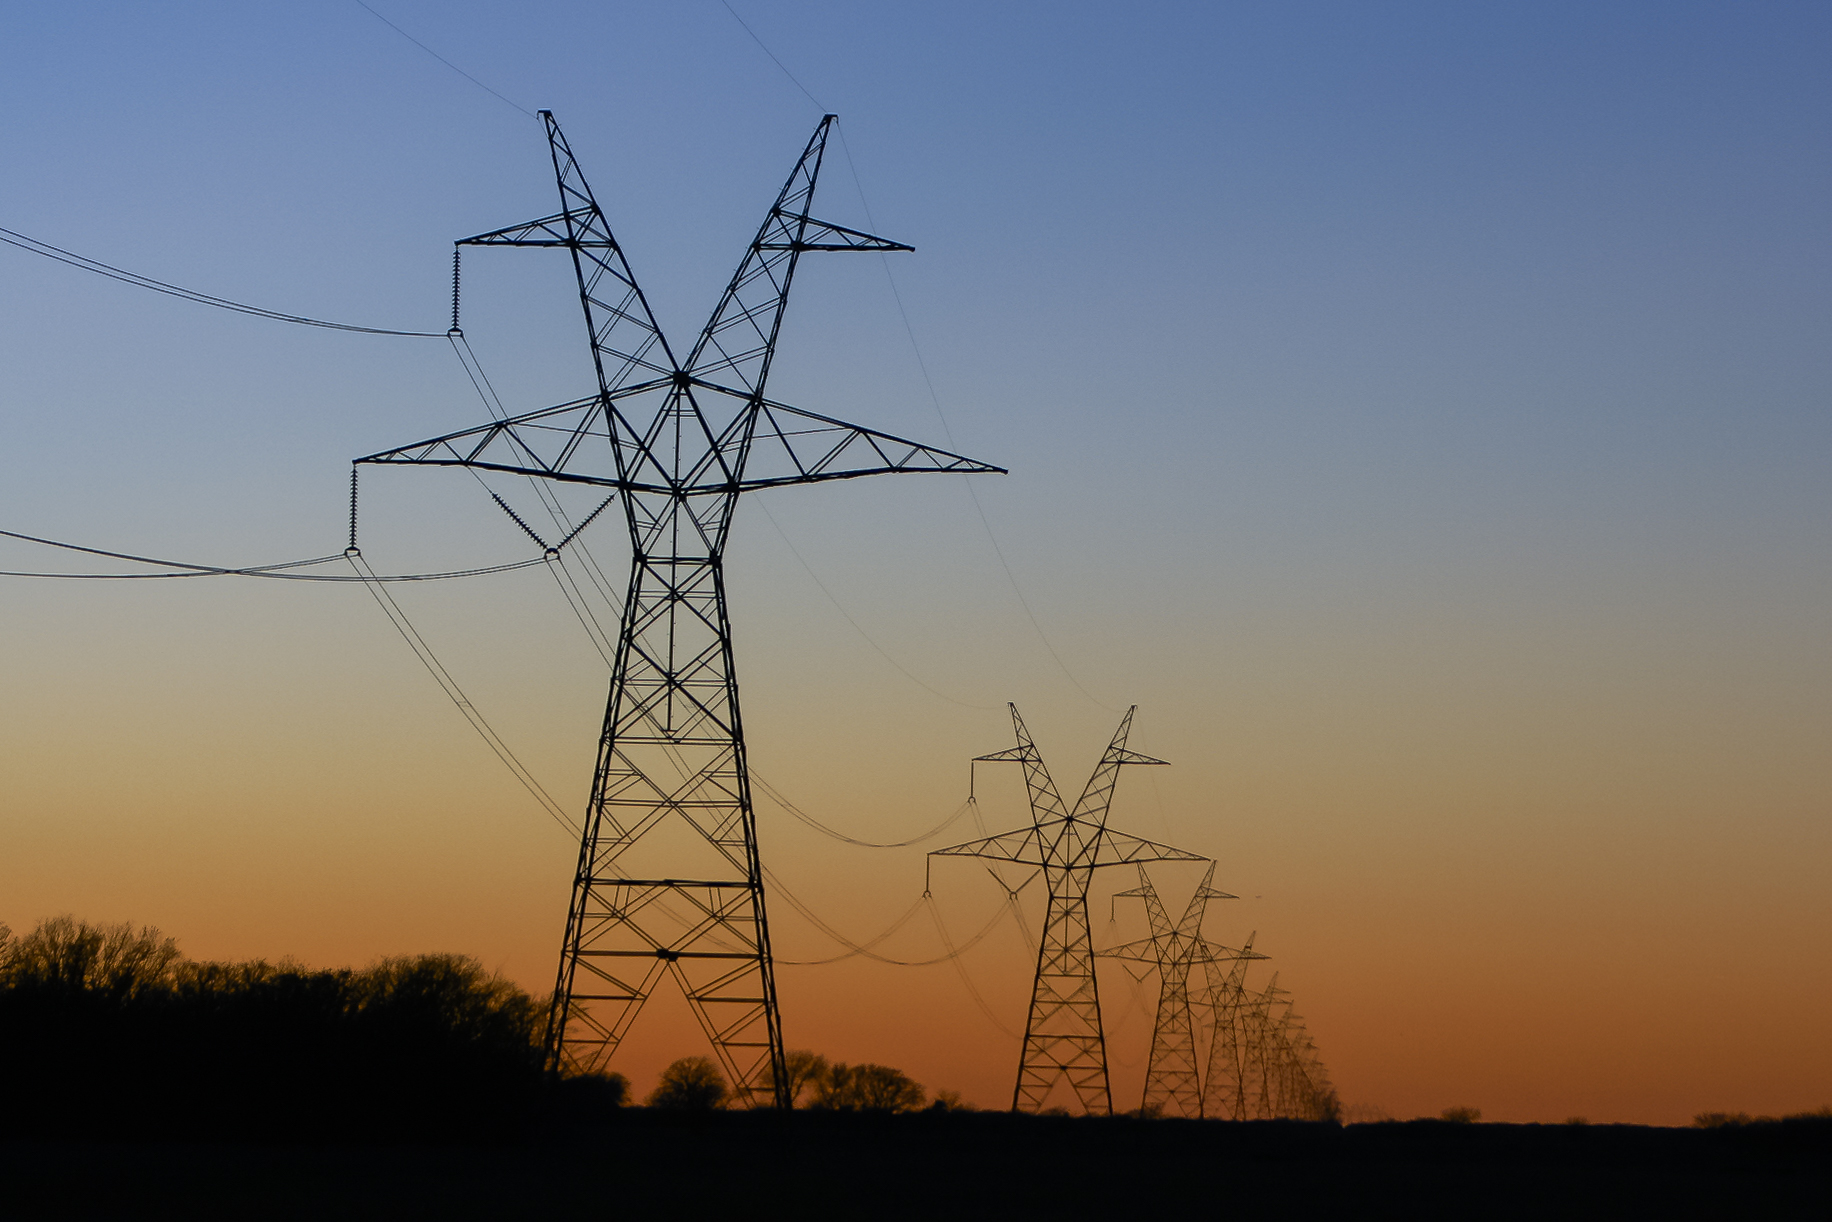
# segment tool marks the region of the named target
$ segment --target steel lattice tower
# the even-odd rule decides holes
[[[1248,994],[1243,1005],[1247,1074],[1243,1077],[1242,1096],[1252,1095],[1247,1104],[1251,1119],[1271,1119],[1276,1117],[1275,1092],[1279,1060],[1276,1047],[1276,1030],[1271,1015],[1272,1008],[1286,992],[1278,987],[1278,973],[1274,973],[1263,991],[1257,994]]]
[[[1200,937],[1208,900],[1238,898],[1211,887],[1216,864],[1211,863],[1181,919],[1174,925],[1142,864],[1139,868],[1140,887],[1116,895],[1143,900],[1151,930],[1151,937],[1100,952],[1102,956],[1151,964],[1160,972],[1159,996],[1140,1110],[1148,1114],[1175,1117],[1201,1117],[1203,1096],[1199,1073],[1197,1039],[1189,989],[1189,976],[1196,963],[1211,963],[1213,951]]]
[[[1049,898],[1014,1097],[1013,1110],[1042,1111],[1054,1086],[1066,1082],[1085,1113],[1111,1114],[1112,1105],[1088,908],[1088,891],[1096,868],[1161,860],[1202,861],[1201,856],[1107,829],[1106,823],[1120,768],[1129,764],[1161,765],[1165,762],[1128,751],[1125,745],[1136,706],[1129,708],[1074,808],[1066,808],[1014,704],[1011,711],[1018,747],[976,758],[976,762],[1017,762],[1022,764],[1033,821],[1028,827],[935,851],[932,856],[980,857],[1034,866],[1044,871]]]
[[[1248,1046],[1242,1041],[1247,1020],[1244,981],[1251,962],[1268,958],[1253,951],[1254,932],[1238,952],[1204,944],[1199,953],[1204,959],[1212,1032],[1203,1080],[1202,1113],[1203,1117],[1242,1120],[1247,1118]],[[1218,970],[1222,962],[1232,962],[1227,971]]]
[[[631,571],[546,1038],[548,1064],[555,1072],[603,1069],[664,974],[680,986],[742,1104],[786,1106],[782,1041],[724,583],[723,555],[739,495],[766,488],[895,472],[989,472],[1003,469],[768,400],[765,388],[792,280],[801,254],[824,251],[908,251],[905,245],[812,218],[810,208],[833,116],[823,117],[690,353],[680,361],[659,327],[552,113],[542,111],[562,209],[541,219],[464,239],[458,245],[563,248],[573,263],[598,385],[589,397],[366,457],[358,462],[463,466],[607,488],[621,499],[632,551]]]

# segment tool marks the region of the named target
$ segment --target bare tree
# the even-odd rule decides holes
[[[707,1057],[698,1056],[679,1059],[664,1069],[658,1086],[646,1101],[650,1107],[674,1110],[711,1110],[724,1106],[728,1092],[727,1083],[717,1066]]]
[[[125,999],[171,984],[181,956],[174,939],[165,937],[153,926],[136,930],[127,923],[95,927],[66,915],[43,920],[32,932],[6,944],[6,953],[0,964],[5,984],[15,987],[46,987],[80,989]]]
[[[817,1085],[811,1106],[831,1110],[902,1112],[920,1109],[927,1100],[922,1086],[897,1069],[869,1063],[853,1066],[839,1063],[831,1066],[823,1081]]]
[[[792,1050],[785,1053],[785,1078],[791,1107],[800,1106],[803,1094],[811,1090],[818,1091],[830,1070],[829,1064],[824,1056],[807,1050]],[[765,1078],[765,1090],[773,1090],[774,1080],[772,1075]]]

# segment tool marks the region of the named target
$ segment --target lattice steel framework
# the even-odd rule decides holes
[[[730,525],[740,494],[766,488],[885,473],[1002,471],[998,467],[768,400],[765,389],[794,272],[804,252],[910,250],[906,245],[815,219],[809,210],[834,115],[822,118],[691,352],[677,360],[551,112],[542,111],[562,209],[537,220],[464,239],[458,245],[548,247],[567,251],[574,268],[597,380],[595,395],[356,460],[479,468],[610,489],[622,500],[632,553],[631,572],[546,1037],[548,1063],[556,1072],[604,1068],[663,975],[680,986],[742,1104],[785,1106],[783,1051],[722,564]]]
[[[1244,998],[1241,1012],[1244,1018],[1243,1042],[1246,1048],[1247,1073],[1243,1077],[1242,1094],[1247,1103],[1250,1118],[1271,1119],[1276,1117],[1275,1094],[1279,1062],[1275,1023],[1272,1018],[1272,1009],[1287,993],[1278,986],[1279,975],[1275,971],[1264,990],[1256,994],[1250,993]]]
[[[1201,1117],[1203,1096],[1198,1057],[1197,1032],[1188,984],[1192,969],[1198,963],[1212,964],[1215,949],[1202,939],[1202,925],[1209,900],[1239,898],[1211,887],[1216,863],[1211,863],[1180,920],[1173,924],[1143,865],[1139,867],[1140,886],[1115,896],[1142,899],[1151,929],[1151,937],[1099,952],[1102,956],[1151,964],[1159,973],[1159,995],[1141,1103],[1142,1113],[1170,1117]]]
[[[1201,1113],[1204,1117],[1243,1120],[1248,1118],[1249,1046],[1245,977],[1251,962],[1268,958],[1252,949],[1256,934],[1251,934],[1238,952],[1204,943],[1198,951],[1204,962],[1207,1007],[1211,1017],[1211,1036],[1204,1074]]]
[[[1128,764],[1159,765],[1166,763],[1125,749],[1136,706],[1129,708],[1074,808],[1064,804],[1014,704],[1010,708],[1018,747],[975,758],[977,762],[1015,762],[1022,765],[1033,822],[1027,827],[935,851],[931,856],[979,857],[1034,866],[1043,871],[1048,889],[1048,901],[1013,1105],[1014,1110],[1041,1111],[1056,1086],[1066,1083],[1084,1113],[1111,1114],[1112,1105],[1088,908],[1088,891],[1096,868],[1154,861],[1203,861],[1201,856],[1107,829],[1106,824],[1120,768]]]
[[[1252,1119],[1334,1120],[1340,1115],[1340,1104],[1315,1045],[1275,974],[1262,992],[1245,994],[1240,1012],[1245,1016],[1244,1042],[1247,1052],[1242,1094]]]

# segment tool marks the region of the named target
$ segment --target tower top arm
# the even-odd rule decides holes
[[[1120,767],[1130,764],[1164,764],[1160,760],[1127,750],[1125,744],[1136,706],[1130,707],[1073,810],[1065,806],[1015,705],[1009,705],[1018,746],[974,758],[975,762],[1014,762],[1023,764],[1033,819],[1030,826],[934,851],[929,856],[979,856],[1038,866],[1092,868],[1157,861],[1206,861],[1201,855],[1107,829],[1106,820]]]
[[[795,269],[802,253],[834,251],[908,251],[910,246],[812,217],[809,210],[833,116],[823,117],[685,362],[676,359],[552,112],[542,111],[562,210],[547,216],[460,239],[459,246],[522,246],[566,249],[573,261],[598,384],[598,394],[368,455],[356,462],[462,466],[599,486],[636,494],[701,497],[881,474],[936,473],[1005,473],[1005,468],[768,399],[764,389]]]

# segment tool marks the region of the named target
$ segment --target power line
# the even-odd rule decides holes
[[[283,580],[343,583],[362,581],[397,582],[445,580],[480,576],[516,570],[545,562],[542,556],[491,566],[445,572],[356,576],[293,572],[343,559],[343,552],[311,559],[258,566],[228,567],[192,564],[112,551],[1,530],[0,536],[49,547],[175,570],[162,573],[66,573],[23,571],[0,571],[0,576],[48,579],[103,580],[235,576]]]
[[[806,825],[836,840],[859,847],[878,849],[889,849],[909,847],[931,839],[950,827],[968,812],[969,806],[965,802],[937,825],[912,838],[896,842],[870,842],[849,836],[821,822],[803,810],[760,776],[754,767],[749,770],[752,781],[781,808]]]
[[[117,281],[197,303],[244,314],[301,325],[363,334],[423,338],[440,338],[440,333],[377,328],[330,321],[266,309],[186,288],[122,269],[8,229],[0,228],[0,242]]]
[[[833,962],[856,955],[894,966],[925,967],[955,960],[982,941],[1005,916],[1003,905],[995,912],[991,920],[966,942],[956,946],[951,942],[946,943],[948,953],[934,958],[913,961],[896,959],[880,955],[870,949],[903,924],[916,911],[915,906],[896,922],[890,930],[865,944],[853,942],[824,921],[794,895],[774,872],[765,867],[762,872],[770,881],[775,893],[780,895],[802,916],[833,940],[848,948],[851,953],[821,963]],[[932,898],[925,893],[917,906],[927,903],[932,904]]]
[[[1114,711],[1091,695],[1067,668],[1042,629],[1005,558],[970,480],[966,485],[981,524],[1029,622],[1056,665],[1083,696],[1106,711]],[[936,414],[951,448],[956,444],[886,255],[880,252],[880,262]],[[945,695],[912,674],[874,642],[838,602],[791,543],[765,507],[766,516],[816,584],[866,642],[900,672],[932,694],[963,707],[985,709],[990,706],[974,705]],[[804,86],[726,0],[720,3],[772,62],[815,105],[825,111],[825,106]],[[877,227],[842,124],[836,124],[836,131],[870,229],[876,233]]]
[[[1039,640],[1058,668],[1081,695],[1107,712],[1119,711],[1092,696],[1065,664],[1042,627],[1024,594],[990,524],[989,519],[971,481],[966,481],[966,490],[995,555],[1020,605]],[[949,445],[956,445],[928,366],[894,277],[889,259],[881,254],[880,263],[933,407]],[[875,231],[877,227],[845,135],[844,124],[836,124],[836,131],[869,227]]]
[[[959,978],[982,1015],[999,1031],[1014,1041],[1023,1040],[1022,1036],[1008,1028],[998,1017],[967,973],[965,965],[958,954],[941,918],[939,908],[931,899],[929,911],[938,934],[950,952],[949,958]]]
[[[829,601],[866,643],[900,673],[933,695],[961,707],[985,711],[996,710],[997,706],[980,705],[960,700],[936,689],[908,670],[877,643],[835,597],[782,529],[760,497],[756,502],[773,528],[806,572]]]
[[[377,581],[359,549],[350,548],[346,554],[347,559],[396,630],[444,693],[497,757],[551,818],[572,836],[578,837],[582,831],[501,738],[459,686],[386,588]]]
[[[538,118],[536,113],[518,104],[443,56],[390,20],[362,0],[354,0],[359,6],[420,49],[447,67],[525,116],[531,118]]]
[[[908,923],[924,905],[927,897],[920,897],[908,910],[876,937],[854,949],[848,950],[839,955],[817,960],[795,960],[775,959],[778,964],[797,966],[822,966],[870,953],[871,949],[886,940]]]
[[[725,9],[792,84],[818,108],[825,114],[827,109],[794,75],[761,39],[747,22],[741,17],[727,0],[720,0]]]

